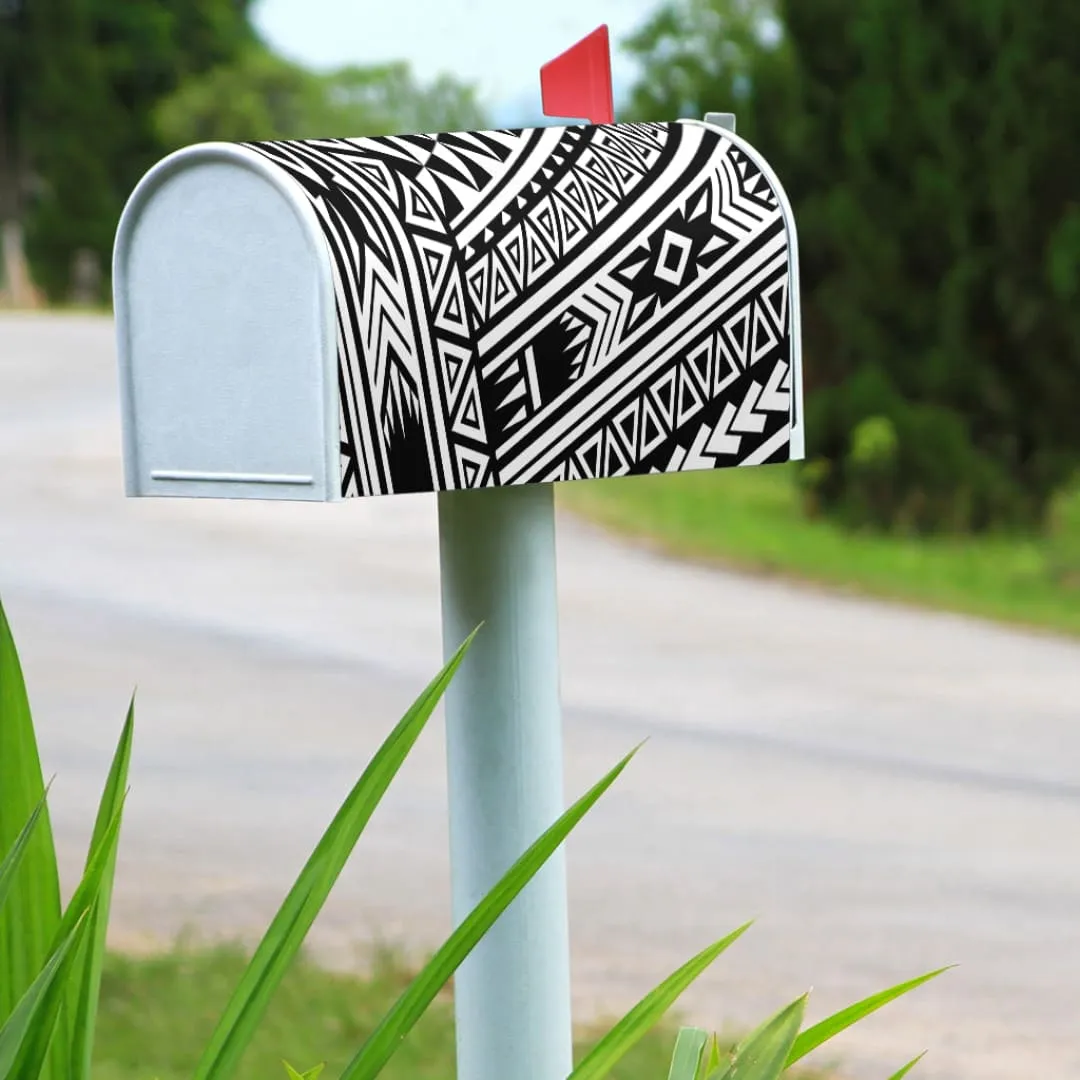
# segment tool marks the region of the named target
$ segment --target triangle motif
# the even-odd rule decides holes
[[[751,304],[747,304],[723,324],[723,331],[733,357],[737,359],[740,367],[745,368],[747,364],[749,347],[751,308]]]
[[[459,280],[456,275],[449,279],[449,283],[439,299],[434,322],[438,329],[461,336],[468,336],[468,327],[465,312],[465,307]]]
[[[688,355],[686,361],[687,369],[693,377],[702,395],[706,396],[710,395],[710,390],[714,352],[714,339],[711,335],[696,346]]]
[[[650,391],[652,399],[657,406],[666,430],[671,431],[674,426],[677,369],[672,368],[654,383]]]
[[[787,310],[788,276],[786,273],[763,294],[762,301],[772,318],[775,326],[783,333],[786,326]]]
[[[648,398],[642,398],[641,403],[640,444],[637,459],[642,460],[648,456],[668,438],[668,428],[653,402]]]
[[[676,426],[681,427],[703,407],[704,401],[695,377],[690,374],[687,366],[682,366],[678,369],[679,373],[677,399],[677,409]]]
[[[753,310],[754,315],[753,346],[750,363],[755,364],[768,353],[771,348],[777,344],[777,338],[760,304],[755,304]]]
[[[460,396],[451,426],[453,435],[486,444],[487,439],[479,393],[479,386],[475,371],[471,371]]]
[[[629,471],[629,461],[620,440],[615,435],[613,431],[609,429],[605,441],[605,470],[603,476],[612,477],[623,475]]]
[[[577,452],[575,456],[581,467],[581,473],[582,477],[596,478],[601,475],[601,451],[603,439],[603,429],[593,434],[588,440]]]
[[[640,399],[632,402],[616,416],[613,422],[613,430],[618,436],[627,453],[632,457],[637,454],[640,422],[641,404]]]

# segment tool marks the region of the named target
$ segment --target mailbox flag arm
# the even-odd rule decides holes
[[[544,115],[563,118],[584,117],[594,124],[614,124],[613,96],[608,27],[602,25],[540,69],[542,105]]]

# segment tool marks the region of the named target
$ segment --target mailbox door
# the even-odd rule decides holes
[[[341,497],[335,320],[332,275],[326,245],[308,200],[286,175],[241,146],[205,144],[168,157],[146,176],[127,205],[117,238],[114,277],[124,423],[127,491],[134,495],[325,500]]]

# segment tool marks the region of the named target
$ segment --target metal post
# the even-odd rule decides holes
[[[446,696],[448,776],[453,918],[457,924],[535,838],[556,819],[563,808],[562,742],[559,689],[553,486],[541,484],[439,493],[439,514],[444,651],[448,657],[478,624],[484,624]],[[458,1080],[564,1080],[572,1068],[569,947],[565,862],[561,850],[549,861],[460,968],[455,979]]]

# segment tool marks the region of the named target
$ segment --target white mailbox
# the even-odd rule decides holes
[[[779,182],[756,150],[720,124],[683,121],[369,138],[193,146],[164,159],[141,181],[126,207],[117,237],[114,272],[128,494],[335,500],[345,496],[482,487],[765,463],[803,456],[797,254],[793,218]]]

